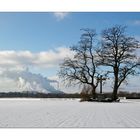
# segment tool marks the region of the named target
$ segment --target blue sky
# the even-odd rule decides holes
[[[51,48],[54,48],[60,46],[69,46],[77,42],[79,39],[81,33],[80,30],[82,28],[95,28],[99,34],[102,29],[109,27],[116,24],[127,25],[128,27],[128,32],[133,35],[140,36],[139,29],[140,25],[138,23],[134,23],[139,20],[140,20],[140,14],[138,13],[68,13],[63,19],[59,19],[52,13],[0,13],[0,49],[3,50],[7,49],[10,50],[30,50],[34,52],[47,50]]]
[[[122,12],[115,13],[109,12],[111,13],[103,12],[98,13],[92,12],[84,12],[60,13],[62,12],[56,13],[44,13],[34,12],[30,13],[26,12],[21,13],[17,12],[9,13],[8,12],[4,13],[0,12],[0,57],[1,61],[0,65],[4,68],[17,67],[28,67],[30,71],[36,73],[40,73],[45,76],[55,78],[57,72],[59,68],[58,63],[66,56],[71,55],[69,51],[64,49],[77,43],[79,40],[81,33],[80,28],[91,28],[95,29],[100,36],[101,30],[119,24],[127,26],[127,34],[134,36],[140,41],[140,13],[130,12],[132,13],[120,13]]]

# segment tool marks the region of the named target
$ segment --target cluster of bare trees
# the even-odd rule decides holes
[[[117,98],[117,93],[120,86],[123,82],[126,82],[128,76],[138,74],[139,70],[140,69],[136,69],[140,66],[140,59],[136,54],[137,49],[139,49],[139,42],[133,37],[127,36],[125,33],[125,27],[118,25],[111,28],[106,29],[102,31],[100,40],[97,40],[96,34],[95,30],[89,29],[82,29],[83,32],[81,36],[80,40],[77,45],[71,47],[70,49],[75,52],[75,54],[73,58],[66,58],[60,66],[59,76],[65,80],[69,82],[69,84],[80,84],[87,85],[91,87],[92,98],[96,98],[96,89],[99,83],[101,74],[103,77],[109,76],[113,78],[113,85],[112,100],[116,100]]]

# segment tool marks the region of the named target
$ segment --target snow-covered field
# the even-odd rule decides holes
[[[0,99],[0,127],[39,127],[52,128],[56,127],[63,128],[68,127],[68,128],[72,127],[77,128],[98,128],[117,127],[115,128],[121,127],[125,128],[132,127],[140,127],[140,100],[123,100],[122,99],[120,103],[107,103],[79,102],[78,100],[62,99]]]

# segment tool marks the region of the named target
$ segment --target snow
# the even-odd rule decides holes
[[[121,100],[121,102],[117,103],[110,103],[88,102],[79,102],[79,100],[75,99],[76,100],[68,99],[21,99],[19,98],[15,99],[11,98],[13,99],[0,99],[0,126],[1,128],[10,127],[28,127],[55,128],[66,128],[64,127],[71,128],[106,128],[113,128],[111,127],[120,128],[133,128],[140,127],[140,100]]]

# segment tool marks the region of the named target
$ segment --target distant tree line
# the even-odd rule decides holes
[[[58,94],[54,93],[49,93],[45,94],[47,93],[34,92],[30,92],[26,91],[28,92],[7,92],[9,93],[5,92],[7,93],[3,92],[0,92],[0,98],[20,98],[18,97],[23,98],[80,98],[80,94],[78,93],[71,94],[57,93]]]
[[[81,94],[77,93],[70,93],[72,94],[68,93],[67,94],[61,93],[57,94],[53,93],[48,93],[48,94],[36,92],[37,93],[28,92],[28,91],[26,92],[7,92],[9,93],[5,92],[7,93],[3,92],[0,92],[0,98],[69,98],[73,99],[78,98],[80,99],[81,98]],[[121,90],[118,94],[118,97],[126,97],[128,99],[140,99],[140,93],[135,93],[121,92]],[[110,93],[105,93],[103,94],[106,99],[107,96],[107,98],[112,96],[112,94]],[[101,94],[97,93],[97,96]]]

